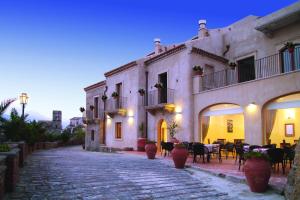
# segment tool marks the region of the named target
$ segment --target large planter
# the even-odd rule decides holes
[[[172,157],[174,162],[175,168],[182,169],[185,167],[185,164],[188,157],[188,150],[183,146],[178,147],[175,145],[174,149],[172,151]]]
[[[248,185],[249,185],[252,192],[262,193],[266,191],[268,187],[268,183],[270,178],[271,172],[271,166],[270,162],[262,158],[251,158],[247,159],[245,164],[244,167],[245,174],[247,181]]]
[[[146,139],[147,138],[138,138],[137,145],[137,150],[139,151],[143,151],[144,152],[145,151]]]
[[[150,143],[145,145],[145,149],[148,159],[155,159],[156,151],[157,153],[157,148],[155,144],[156,143]]]

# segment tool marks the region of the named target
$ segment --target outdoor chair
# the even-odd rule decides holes
[[[174,147],[173,143],[169,142],[161,142],[161,146],[162,150],[161,155],[164,151],[164,157],[166,157],[167,153],[169,155],[171,151],[172,151]]]
[[[244,153],[243,145],[236,145],[235,147],[236,153],[236,157],[235,164],[238,159],[239,166],[239,170],[238,168],[239,171],[242,164],[243,161],[243,163],[245,162]]]
[[[285,154],[284,149],[278,148],[274,148],[276,149],[271,149],[267,150],[267,153],[270,158],[272,164],[272,168],[273,166],[275,171],[276,171],[276,165],[277,163],[277,168],[279,172],[279,164],[281,164],[282,168],[283,174],[285,174],[285,167],[284,156]]]
[[[286,147],[285,146],[284,151],[285,152],[284,159],[285,164],[286,166],[289,161],[290,167],[291,169],[292,165],[292,164],[294,160],[295,156],[295,150],[292,148]]]
[[[249,152],[253,151],[255,149],[261,148],[261,146],[257,145],[251,145],[249,148]]]
[[[265,148],[272,149],[276,148],[276,144],[269,144],[267,145],[263,145],[262,148]]]
[[[233,158],[234,158],[235,148],[235,147],[234,143],[231,143],[229,142],[225,144],[223,150],[225,153],[226,161],[230,152],[231,152]]]
[[[188,145],[188,152],[191,154],[193,154],[193,142],[190,142]]]
[[[202,157],[203,161],[204,164],[205,162],[205,155],[207,159],[207,162],[211,161],[210,160],[210,153],[207,147],[204,146],[206,145],[199,143],[195,143],[193,146],[193,155],[194,153],[193,159],[193,163],[197,162],[196,161],[197,155],[201,155],[199,156]]]

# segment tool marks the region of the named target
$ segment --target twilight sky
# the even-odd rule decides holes
[[[144,0],[0,0],[0,101],[9,98],[18,97],[21,92],[27,92],[30,97],[26,111],[38,119],[51,118],[52,110],[57,109],[63,111],[63,120],[67,121],[74,116],[80,116],[79,107],[85,106],[85,98],[84,87],[104,79],[103,73],[153,51],[153,38],[160,37],[163,44],[168,44],[182,42],[197,34],[198,24],[198,19],[207,19],[207,28],[214,28],[226,26],[250,14],[262,16],[295,2],[295,0],[274,1],[252,0],[237,0],[231,1],[217,0],[211,1],[189,0],[179,1],[171,0],[167,1],[157,0],[148,1]],[[20,108],[19,101],[12,106]]]

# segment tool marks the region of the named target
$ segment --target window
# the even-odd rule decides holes
[[[94,141],[94,139],[95,131],[93,129],[91,132],[91,140]]]
[[[99,103],[99,97],[95,97],[94,100],[94,118],[98,118],[99,116],[98,111],[99,113],[99,105],[98,107]]]
[[[283,73],[288,72],[295,70],[299,70],[300,68],[300,45],[298,44],[296,44],[293,52],[289,52],[288,48],[281,51],[282,67],[282,71]]]
[[[122,137],[122,123],[120,122],[116,122],[115,125],[115,138],[117,139],[121,139]]]

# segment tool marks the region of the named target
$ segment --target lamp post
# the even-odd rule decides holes
[[[24,119],[24,114],[25,106],[28,102],[28,98],[29,98],[27,95],[27,93],[22,93],[20,96],[20,103],[22,106],[22,119]]]

